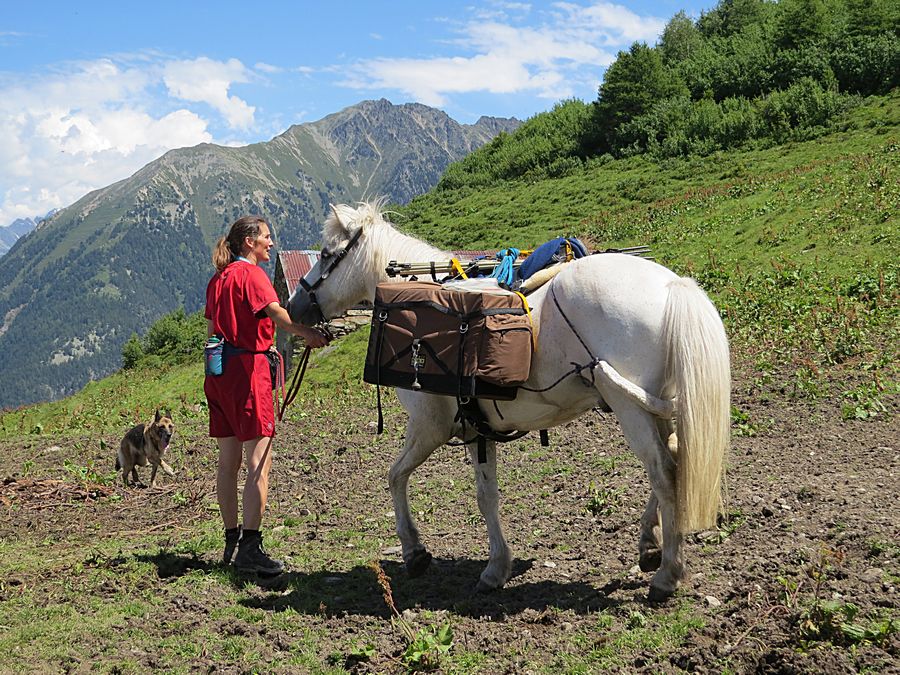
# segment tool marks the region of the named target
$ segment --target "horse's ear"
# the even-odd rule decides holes
[[[336,207],[333,203],[329,203],[329,207],[335,219],[339,220],[340,222],[340,217]]]

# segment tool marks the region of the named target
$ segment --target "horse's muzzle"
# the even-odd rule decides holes
[[[315,293],[310,293],[302,288],[298,288],[294,295],[289,301],[287,309],[290,317],[293,322],[309,326],[315,325],[324,321],[324,317],[318,304],[315,298]]]

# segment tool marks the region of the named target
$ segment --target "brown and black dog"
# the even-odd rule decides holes
[[[164,461],[163,457],[168,448],[171,438],[174,433],[174,424],[169,414],[161,415],[158,409],[153,422],[149,425],[139,424],[133,427],[127,432],[122,440],[117,454],[116,469],[122,469],[124,485],[128,487],[128,473],[132,474],[134,485],[139,482],[136,466],[146,467],[149,462],[153,466],[150,479],[150,487],[155,487],[157,471],[161,467],[170,477],[175,475],[173,469]]]

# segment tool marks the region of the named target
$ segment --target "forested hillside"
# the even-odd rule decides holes
[[[521,178],[557,177],[616,158],[644,155],[657,159],[710,154],[721,149],[766,147],[787,142],[815,138],[834,126],[844,114],[866,96],[887,94],[900,83],[900,4],[886,0],[724,0],[694,22],[681,11],[669,21],[657,46],[636,43],[626,52],[621,52],[605,73],[596,101],[587,104],[576,100],[560,102],[550,113],[534,116],[514,134],[501,134],[485,147],[450,167],[437,187],[439,192]]]
[[[529,248],[555,235],[578,235],[597,249],[648,243],[658,261],[679,272],[694,276],[711,294],[724,316],[736,350],[758,372],[755,377],[801,393],[821,395],[836,372],[857,373],[860,388],[831,393],[846,396],[848,415],[876,414],[883,394],[896,392],[900,234],[900,12],[900,4],[885,2],[726,0],[695,22],[680,13],[669,22],[658,45],[635,44],[608,68],[595,102],[565,101],[451,166],[435,189],[410,203],[396,220],[407,230],[444,248]]]

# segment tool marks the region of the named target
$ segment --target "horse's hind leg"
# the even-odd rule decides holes
[[[660,567],[661,561],[662,534],[659,522],[658,500],[655,494],[651,489],[651,494],[641,520],[641,531],[639,543],[639,565],[641,570],[645,572],[655,571]],[[671,420],[657,420],[657,427],[662,438],[668,439],[667,444],[669,452],[674,454],[677,442],[674,433],[674,425]]]
[[[658,500],[655,494],[651,489],[651,494],[644,512],[641,518],[641,527],[639,543],[639,565],[641,570],[645,572],[655,571],[660,567],[662,555],[661,550],[661,530],[659,524]]]
[[[485,441],[485,462],[479,463],[478,442],[467,444],[472,462],[476,480],[478,505],[487,527],[489,542],[489,563],[480,576],[476,591],[483,592],[493,590],[503,586],[511,575],[511,554],[506,541],[499,515],[499,492],[497,478],[496,453],[496,443],[492,441]]]
[[[662,554],[659,568],[651,582],[649,597],[650,601],[661,601],[673,595],[685,573],[682,550],[682,535],[678,528],[675,495],[675,464],[673,456],[664,443],[656,418],[616,392],[607,397],[617,417],[628,444],[644,464],[659,510],[662,533]],[[651,525],[653,519],[645,514],[641,524]]]

